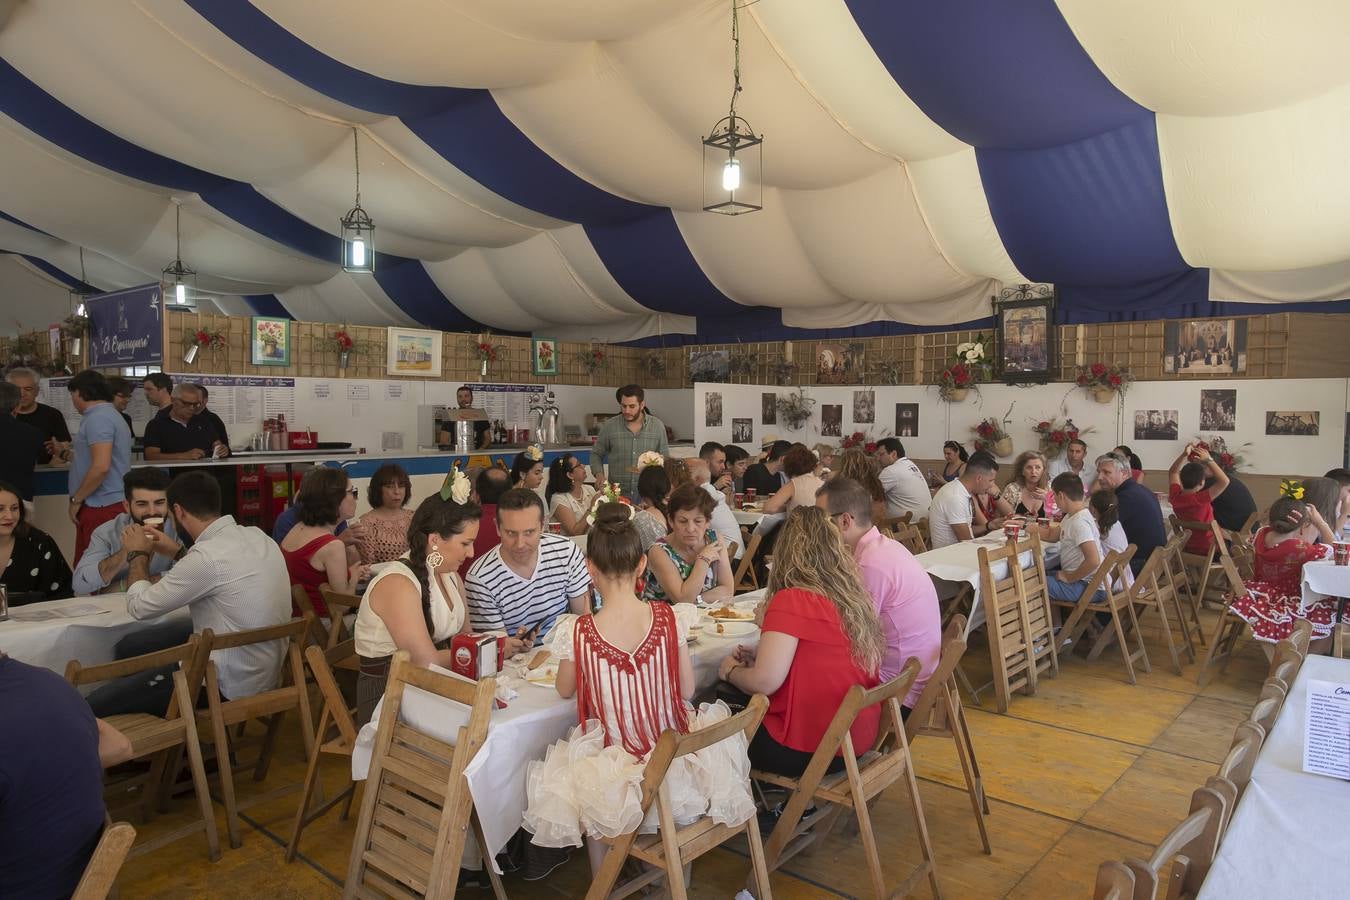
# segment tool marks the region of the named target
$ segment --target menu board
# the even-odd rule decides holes
[[[482,384],[472,383],[465,386],[472,390],[474,396],[472,405],[485,411],[489,419],[495,421],[500,420],[509,428],[526,428],[531,426],[529,411],[532,397],[542,398],[548,389],[543,385],[509,384]]]

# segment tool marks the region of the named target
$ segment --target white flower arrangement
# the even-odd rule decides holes
[[[627,506],[630,521],[637,515],[637,509],[623,493],[618,484],[614,483],[605,483],[597,492],[592,501],[590,509],[587,514],[586,518],[589,525],[595,524],[599,506],[605,503],[620,503]]]
[[[523,452],[526,457],[533,461],[541,461],[543,457],[543,451],[539,444],[530,444]]]
[[[455,465],[448,473],[441,489],[440,495],[443,501],[452,501],[457,504],[462,505],[468,501],[471,494],[471,486],[469,478]]]
[[[636,466],[639,471],[650,466],[664,466],[664,459],[662,455],[655,451],[644,451],[637,459]]]
[[[956,355],[959,360],[968,364],[977,364],[984,360],[986,356],[984,342],[966,342],[958,345],[956,349]]]

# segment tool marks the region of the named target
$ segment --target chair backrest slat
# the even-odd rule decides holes
[[[324,737],[325,716],[331,719],[338,731],[342,744],[346,747],[354,747],[358,732],[350,710],[332,671],[333,664],[354,654],[354,640],[349,640],[327,651],[311,645],[305,649],[305,656],[324,701],[324,707],[321,716],[318,738],[322,741]]]

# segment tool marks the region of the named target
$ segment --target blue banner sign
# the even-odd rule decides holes
[[[86,311],[90,321],[90,366],[95,368],[153,364],[161,364],[163,359],[163,341],[161,288],[157,283],[87,298]]]

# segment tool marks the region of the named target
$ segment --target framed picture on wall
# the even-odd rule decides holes
[[[531,358],[532,374],[546,376],[558,374],[558,355],[556,342],[553,338],[539,337],[534,337],[531,344]]]
[[[1246,359],[1247,319],[1210,319],[1203,320],[1167,321],[1164,326],[1164,339],[1165,353],[1162,370],[1169,374],[1222,374],[1246,371]]]
[[[289,366],[291,362],[290,331],[291,320],[284,318],[253,316],[250,321],[250,364],[257,366]]]
[[[429,377],[440,377],[442,369],[442,332],[393,326],[387,329],[387,374],[394,375]]]
[[[1044,284],[1024,285],[1003,290],[996,299],[997,323],[995,340],[997,372],[1004,383],[1046,383],[1053,377],[1056,367],[1053,312],[1057,293],[1053,285]]]

